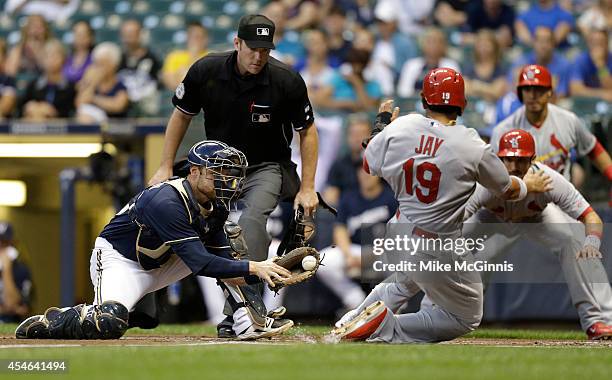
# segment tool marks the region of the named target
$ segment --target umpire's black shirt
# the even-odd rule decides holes
[[[212,53],[200,59],[191,66],[184,80],[177,88],[172,101],[176,108],[187,115],[197,115],[202,108],[204,113],[206,138],[222,141],[244,152],[248,160],[250,166],[265,162],[281,162],[290,160],[290,146],[293,130],[299,131],[312,125],[314,117],[304,81],[298,73],[285,64],[271,57],[259,74],[241,77],[236,68],[237,51],[219,53]]]

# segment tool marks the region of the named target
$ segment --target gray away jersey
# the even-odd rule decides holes
[[[435,232],[455,232],[461,228],[466,203],[474,191],[477,181],[497,194],[501,194],[507,191],[510,185],[510,179],[504,166],[488,145],[482,141],[475,130],[460,125],[445,126],[434,120],[419,114],[410,114],[398,118],[386,127],[370,141],[366,149],[364,164],[372,175],[380,176],[388,182],[396,196],[403,219]]]
[[[590,208],[590,205],[568,180],[551,168],[545,165],[539,164],[533,164],[532,169],[538,170],[541,169],[552,179],[552,184],[553,190],[545,193],[529,193],[524,200],[514,202],[510,202],[502,200],[490,191],[481,186],[477,186],[477,188],[473,195],[469,200],[466,210],[466,219],[484,207],[506,222],[512,221],[513,222],[528,221],[534,217],[538,217],[549,203],[556,204],[560,209],[571,217],[577,219],[586,211]]]
[[[530,124],[525,115],[525,106],[521,107],[494,128],[491,140],[495,152],[497,152],[500,138],[505,133],[513,129],[521,129],[529,132],[534,137],[536,145],[536,160],[547,165],[563,175],[566,179],[570,179],[570,149],[575,148],[579,156],[585,156],[593,149],[596,143],[596,138],[587,128],[582,120],[575,114],[553,104],[548,104],[548,113],[544,122],[539,128]]]

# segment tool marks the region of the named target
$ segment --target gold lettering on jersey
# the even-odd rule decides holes
[[[444,141],[444,140],[433,136],[425,135],[421,135],[419,147],[415,148],[415,153],[420,154],[427,155],[432,157],[436,157],[435,156],[439,148]]]

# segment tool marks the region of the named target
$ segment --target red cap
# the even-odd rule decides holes
[[[538,65],[527,65],[520,71],[517,87],[518,88],[525,86],[533,86],[548,87],[552,87],[552,78],[550,73],[546,67]]]
[[[525,130],[515,129],[504,134],[500,139],[498,157],[533,157],[535,154],[535,142],[531,134]]]
[[[459,107],[463,111],[467,103],[464,92],[464,81],[460,73],[450,68],[437,68],[430,71],[425,77],[423,83],[422,95],[428,105],[451,106]]]

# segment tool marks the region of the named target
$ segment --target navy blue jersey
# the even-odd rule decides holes
[[[184,179],[174,179],[148,188],[137,195],[117,214],[103,230],[100,236],[110,242],[115,249],[127,258],[139,262],[143,268],[148,270],[158,267],[168,260],[171,254],[177,254],[194,274],[219,278],[239,277],[248,275],[248,261],[236,261],[231,259],[230,248],[223,229],[228,213],[221,204],[213,204],[211,212],[204,217],[201,212],[201,207],[195,199],[188,181]]]
[[[357,244],[362,244],[362,235],[368,235],[363,231],[364,227],[363,224],[385,223],[394,215],[397,209],[398,205],[393,193],[386,185],[380,195],[373,199],[366,199],[361,193],[359,189],[347,190],[341,194],[338,211],[337,223],[345,226],[348,230],[352,243]]]

